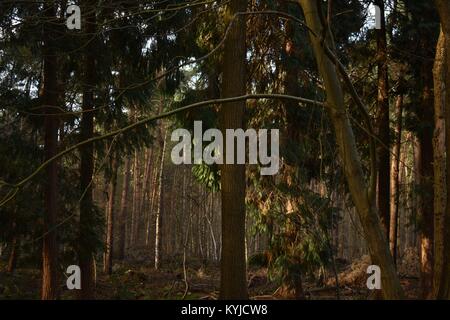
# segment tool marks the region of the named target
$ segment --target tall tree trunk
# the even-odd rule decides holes
[[[434,254],[435,258],[434,263],[433,286],[433,297],[436,297],[440,286],[443,268],[442,263],[442,255],[444,251],[445,233],[444,223],[445,219],[447,190],[446,187],[446,179],[445,142],[445,37],[443,31],[441,30],[437,46],[436,53],[435,62],[433,70],[434,80],[434,95],[435,121],[434,140],[433,144],[434,150]]]
[[[377,53],[378,75],[377,132],[380,142],[377,148],[378,167],[377,178],[377,207],[380,215],[380,219],[384,229],[387,239],[389,239],[390,227],[390,163],[390,133],[389,110],[389,103],[388,66],[387,43],[384,0],[376,0],[375,3],[380,9],[381,28],[376,31],[377,39]]]
[[[402,122],[403,102],[403,93],[399,93],[396,103],[396,132],[395,143],[393,149],[392,163],[391,174],[391,189],[390,212],[390,227],[389,238],[390,250],[394,260],[394,263],[396,263],[397,255],[397,242],[399,214],[399,198],[400,194],[399,185],[399,173],[401,153]]]
[[[17,236],[14,236],[12,240],[10,245],[11,247],[10,255],[8,260],[7,271],[9,273],[13,273],[16,268],[16,266],[18,255],[19,248],[18,245]]]
[[[128,156],[125,160],[124,166],[123,181],[121,199],[121,203],[119,215],[119,229],[118,250],[118,254],[117,258],[120,260],[123,260],[125,256],[126,232],[126,224],[128,209],[128,201],[130,178],[130,162]]]
[[[419,217],[421,224],[419,229],[420,233],[420,264],[421,286],[426,297],[431,292],[433,271],[433,241],[434,217],[433,206],[429,206],[433,201],[433,131],[433,123],[434,103],[432,91],[433,84],[432,71],[432,66],[428,61],[423,63],[420,70],[423,86],[423,91],[420,103],[419,116],[421,123],[421,127],[418,134],[419,143],[420,163],[419,171],[420,179],[420,190]],[[423,45],[424,52],[430,45],[428,40],[423,39]]]
[[[148,218],[147,223],[147,229],[146,234],[147,232],[146,245],[150,244],[151,238],[151,225],[152,225],[151,221],[155,211],[154,211],[157,192],[157,187],[159,168],[159,163],[158,154],[156,150],[155,149],[154,156],[154,163],[152,177],[152,184],[151,182],[152,189],[149,196],[150,197]]]
[[[437,256],[434,258],[438,260],[436,266],[440,269],[436,270],[436,274],[439,278],[435,280],[436,285],[435,290],[435,297],[441,299],[450,299],[450,214],[450,197],[448,193],[450,189],[450,119],[450,2],[446,0],[435,0],[441,20],[441,24],[445,39],[445,63],[446,67],[445,80],[445,121],[446,125],[445,126],[446,162],[446,169],[447,175],[446,184],[447,194],[445,215],[438,222],[442,223],[443,227],[440,224],[439,229],[444,234],[439,236],[439,238],[443,239],[443,245],[439,247],[439,251],[436,251]]]
[[[299,63],[299,57],[294,55],[300,51],[297,47],[294,22],[288,21],[286,24],[286,40],[285,49],[287,57],[283,66],[285,74],[284,85],[285,94],[297,97],[300,93],[299,76],[300,72]],[[286,122],[287,123],[284,141],[285,148],[289,148],[301,143],[299,128],[297,121],[298,117],[298,103],[291,100],[283,101]],[[298,270],[294,281],[290,280],[282,285],[289,290],[293,289],[295,298],[301,300],[305,299],[302,283],[302,276],[300,271]],[[294,184],[296,179],[298,167],[288,161],[284,161],[283,172],[284,183],[290,188],[294,188]],[[287,196],[285,205],[285,209],[288,214],[296,214],[298,211],[298,200],[291,196]],[[287,232],[294,232],[292,224],[289,220],[285,226]],[[283,6],[284,11],[287,11],[285,6]]]
[[[154,266],[157,271],[160,268],[162,243],[161,241],[162,237],[162,226],[163,204],[163,185],[164,161],[166,150],[167,129],[166,130],[161,148],[161,158],[159,174],[158,193],[159,194],[158,207],[156,214],[155,229],[155,247]]]
[[[148,245],[148,236],[147,231],[148,231],[147,227],[150,220],[150,216],[149,211],[151,210],[146,210],[146,206],[149,202],[149,191],[148,193],[150,178],[151,180],[154,163],[153,162],[153,148],[147,148],[145,154],[146,152],[145,163],[145,168],[143,181],[141,189],[141,193],[139,205],[139,211],[141,212],[143,219],[142,223],[140,224],[140,228],[142,228],[144,232],[144,236],[145,244]]]
[[[248,299],[245,253],[245,218],[246,214],[245,207],[245,165],[227,164],[225,162],[221,167],[222,227],[221,283],[220,294],[220,299]],[[234,22],[226,39],[223,60],[222,93],[224,98],[243,95],[246,91],[246,22],[244,16],[238,16]],[[231,103],[223,104],[219,112],[220,126],[223,133],[228,129],[243,128],[243,120],[246,103],[242,101]],[[230,18],[238,12],[245,12],[247,8],[247,0],[231,0],[226,13],[227,18]],[[224,155],[228,147],[224,142]]]
[[[110,178],[108,189],[108,200],[106,214],[106,241],[105,245],[104,268],[104,272],[109,275],[112,273],[113,257],[113,246],[114,242],[113,239],[114,231],[114,227],[115,223],[114,218],[115,198],[116,194],[117,174],[117,159],[114,157],[112,160],[111,171],[112,169],[112,174]]]
[[[80,208],[79,235],[78,248],[79,264],[81,271],[81,289],[79,292],[80,299],[94,299],[94,260],[95,248],[93,244],[96,235],[93,227],[95,223],[92,192],[93,188],[94,152],[93,145],[89,144],[80,148],[80,156],[81,160],[80,169],[80,191],[81,195]],[[87,36],[86,41],[89,41],[86,47],[84,55],[84,80],[82,110],[83,112],[80,125],[81,129],[81,141],[86,140],[92,137],[94,132],[94,97],[95,75],[95,51],[94,42],[91,38],[95,36],[96,28],[96,20],[93,2],[86,0],[84,9],[87,13],[86,18],[85,25]]]
[[[42,287],[41,298],[44,300],[55,300],[58,296],[58,282],[57,271],[58,267],[57,256],[58,251],[55,227],[57,223],[58,182],[58,161],[53,161],[46,167],[45,205],[44,218],[44,233],[42,255],[43,260],[42,279]],[[57,84],[57,58],[55,50],[55,35],[52,29],[51,22],[46,21],[44,25],[44,41],[43,54],[44,58],[43,85],[43,102],[46,107],[46,114],[44,122],[45,132],[45,140],[44,144],[45,158],[47,160],[53,157],[57,152],[59,120],[56,116],[50,114],[58,112],[56,108],[58,103]],[[55,19],[55,9],[54,4],[47,4],[44,8],[46,19],[50,20]]]
[[[140,179],[139,156],[139,151],[135,150],[134,154],[133,171],[133,186],[132,209],[131,221],[130,234],[130,247],[135,245],[137,240],[137,236],[138,214],[138,207],[139,189]],[[137,121],[137,116],[134,120]]]
[[[335,66],[326,54],[320,38],[310,33],[310,36],[319,70],[322,77],[327,95],[327,106],[330,118],[334,128],[342,164],[350,191],[362,225],[364,234],[373,263],[379,266],[383,270],[381,277],[383,294],[386,299],[403,299],[403,293],[388,246],[382,227],[375,204],[370,198],[356,146],[355,139],[348,116],[345,110],[344,98],[342,89]],[[323,27],[320,20],[316,0],[299,0],[305,16],[307,26],[317,35],[321,34]]]

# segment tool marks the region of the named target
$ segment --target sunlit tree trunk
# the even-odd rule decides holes
[[[400,163],[401,153],[400,155],[401,148],[402,126],[403,97],[403,95],[401,92],[397,98],[396,105],[396,136],[395,143],[393,149],[392,161],[391,176],[391,190],[390,213],[390,227],[389,238],[390,250],[394,260],[394,263],[396,263],[397,255],[397,244],[399,213],[399,173]]]
[[[382,269],[381,278],[383,294],[386,299],[403,299],[403,294],[386,238],[378,214],[375,204],[371,201],[361,165],[361,161],[356,148],[355,139],[345,107],[343,92],[335,66],[326,54],[320,38],[310,33],[310,36],[319,70],[324,82],[327,98],[326,104],[330,118],[334,128],[342,164],[351,195],[362,225],[365,237],[372,259],[372,263],[378,265]],[[317,8],[317,0],[299,0],[305,16],[307,26],[317,35],[322,34],[322,27]]]
[[[434,148],[434,251],[435,259],[434,264],[433,287],[433,296],[435,296],[440,285],[442,274],[442,255],[444,248],[444,240],[445,228],[444,223],[445,219],[447,191],[446,187],[445,132],[445,37],[443,31],[441,30],[437,46],[433,72],[434,78],[434,93],[435,125],[433,146]]]
[[[450,213],[450,196],[447,194],[445,215],[436,222],[439,223],[438,230],[444,234],[438,235],[439,239],[442,239],[442,246],[440,242],[435,258],[436,260],[435,266],[438,268],[435,271],[435,282],[434,294],[437,299],[450,299]],[[444,53],[446,70],[445,77],[445,126],[446,162],[446,170],[447,174],[446,185],[447,193],[450,189],[450,124],[450,39],[450,2],[446,0],[435,0],[441,20],[442,30],[444,34],[445,41],[444,48]]]

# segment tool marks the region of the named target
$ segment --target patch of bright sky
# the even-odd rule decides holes
[[[367,11],[366,28],[367,26],[370,30],[371,29],[375,28],[376,24],[376,10],[375,5],[371,3],[368,7]],[[385,5],[385,16],[388,17],[391,12],[391,8],[389,4],[389,2],[388,1]]]
[[[353,41],[355,42],[364,39],[364,35],[368,30],[375,29],[376,25],[376,9],[374,4],[370,3],[365,9],[365,18],[364,24],[361,31],[357,32],[352,35],[349,36],[349,39],[352,43]],[[387,2],[385,8],[385,15],[387,16],[391,13],[391,9]]]
[[[371,3],[368,7],[367,12],[366,27],[370,29],[371,29],[375,28],[376,24],[376,10],[375,5]]]
[[[197,63],[193,63],[182,67],[181,71],[186,74],[192,74],[187,81],[186,84],[190,89],[194,89],[198,88],[198,82],[200,79],[200,73],[198,72],[194,72],[198,69],[198,65]],[[196,60],[192,57],[187,60],[190,61]]]
[[[153,37],[149,37],[151,38],[148,38],[144,47],[143,46],[142,52],[145,53],[149,51],[156,42],[156,39]],[[167,39],[170,41],[175,41],[177,38],[176,34],[172,32],[171,32],[167,34]]]

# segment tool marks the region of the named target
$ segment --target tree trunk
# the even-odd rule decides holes
[[[149,217],[147,221],[147,229],[146,234],[147,232],[146,244],[148,245],[150,243],[151,239],[151,225],[152,218],[154,214],[155,203],[157,194],[157,187],[159,168],[159,163],[158,154],[155,150],[154,161],[154,163],[152,177],[152,184],[151,182],[152,189],[149,196],[150,196],[149,209],[149,214],[148,212]]]
[[[397,254],[397,245],[398,227],[399,199],[399,169],[400,167],[402,127],[403,98],[403,94],[401,92],[397,98],[396,105],[396,139],[395,144],[393,150],[392,162],[391,179],[391,190],[390,213],[390,227],[389,238],[390,250],[394,260],[395,265],[396,264]]]
[[[146,149],[145,166],[144,176],[142,185],[141,189],[141,193],[139,205],[139,210],[141,213],[143,218],[143,222],[139,225],[143,230],[144,238],[146,246],[148,243],[148,230],[147,226],[148,226],[150,220],[150,216],[149,211],[151,210],[146,210],[146,206],[149,202],[149,196],[148,192],[149,188],[149,183],[152,176],[153,166],[154,166],[153,159],[153,149]]]
[[[80,204],[79,248],[78,252],[79,258],[79,264],[81,271],[81,289],[79,292],[80,299],[94,299],[94,261],[95,247],[93,247],[93,243],[96,236],[94,228],[95,222],[92,191],[93,187],[94,153],[93,144],[89,144],[80,148],[80,156],[81,160],[80,169],[80,187],[81,199]],[[93,137],[94,129],[94,97],[95,75],[95,54],[94,41],[90,38],[96,33],[96,20],[94,8],[91,2],[86,1],[86,5],[85,10],[90,13],[86,17],[85,26],[89,42],[86,47],[84,55],[84,81],[81,125],[81,141],[86,140]]]
[[[310,33],[311,40],[319,70],[322,77],[327,95],[327,106],[330,118],[334,128],[342,164],[352,197],[360,219],[373,263],[381,267],[381,278],[383,294],[386,299],[403,299],[403,291],[401,287],[382,227],[375,204],[371,201],[364,177],[360,159],[356,148],[355,139],[345,107],[343,93],[335,66],[327,56],[323,47],[321,39]],[[316,35],[320,35],[323,28],[321,24],[315,0],[299,0],[305,16],[307,25]]]
[[[106,241],[105,245],[104,268],[104,272],[110,276],[112,272],[113,258],[113,248],[114,240],[113,242],[114,230],[114,213],[115,201],[117,178],[117,159],[114,157],[112,160],[112,175],[110,178],[108,189],[108,201],[106,213]]]
[[[435,281],[435,296],[439,299],[450,299],[450,214],[450,196],[447,194],[445,215],[440,220],[439,231],[444,233],[438,237],[443,240],[443,245],[439,247],[439,251],[436,251],[436,265],[439,269],[435,271],[438,278]],[[448,193],[450,189],[450,132],[450,49],[450,2],[447,0],[435,0],[441,20],[441,24],[445,39],[445,63],[446,67],[445,80],[445,121],[446,125],[445,126],[446,162],[446,173],[447,171],[446,187]]]
[[[381,29],[376,30],[377,40],[377,53],[378,75],[378,92],[377,115],[377,132],[380,142],[377,147],[378,170],[377,175],[377,206],[379,213],[381,222],[383,226],[387,239],[389,239],[390,229],[390,149],[390,133],[389,110],[389,103],[388,66],[387,43],[385,16],[384,0],[376,0],[375,5],[379,6],[381,18]]]
[[[19,250],[17,242],[17,238],[18,237],[14,236],[11,242],[11,248],[10,255],[8,260],[7,271],[9,273],[13,273],[16,268],[16,266],[18,255],[18,250]]]
[[[295,28],[292,24],[295,22],[288,21],[286,24],[286,43],[285,48],[289,48],[286,52],[287,57],[283,66],[285,74],[284,84],[284,90],[286,95],[297,96],[300,94],[299,77],[300,71],[299,65],[296,61],[296,58],[293,54],[300,51],[296,46]],[[285,148],[301,144],[301,139],[299,131],[299,127],[297,121],[298,103],[291,100],[283,101],[284,110],[287,126],[286,124],[284,143]],[[287,161],[283,161],[283,176],[284,182],[288,188],[294,188],[293,184],[295,183],[297,174],[298,166]],[[301,300],[305,299],[304,292],[302,285],[302,276],[300,271],[298,270],[294,281],[290,280],[282,284],[288,289],[293,289],[295,298]],[[285,210],[287,214],[295,214],[300,211],[298,209],[298,204],[301,199],[295,199],[292,195],[287,195],[285,205]],[[295,232],[289,218],[284,227],[288,233]]]
[[[160,267],[161,257],[161,252],[162,244],[161,240],[162,236],[162,228],[163,194],[163,183],[164,161],[166,149],[167,129],[166,131],[163,140],[161,155],[159,176],[158,195],[159,193],[158,208],[156,213],[155,230],[155,249],[154,266],[157,271]]]
[[[42,289],[41,298],[44,300],[53,300],[58,298],[58,282],[57,271],[58,267],[57,256],[58,251],[55,227],[57,223],[58,181],[58,161],[53,161],[46,168],[45,203],[44,216],[44,233],[42,255],[43,260],[42,279]],[[45,133],[44,151],[46,160],[52,158],[57,152],[59,122],[58,117],[50,114],[58,112],[56,108],[58,103],[57,86],[57,57],[55,51],[55,35],[49,22],[44,24],[44,38],[43,53],[44,57],[43,78],[43,103],[47,106],[45,110],[47,114],[44,121]],[[44,11],[47,19],[55,19],[55,6],[49,4],[44,7]]]
[[[419,188],[420,186],[419,221],[421,222],[419,230],[420,232],[420,271],[421,285],[424,296],[428,296],[431,292],[433,271],[433,255],[434,217],[433,206],[429,205],[433,202],[433,141],[433,122],[434,104],[432,90],[433,84],[432,71],[432,65],[427,61],[422,64],[420,70],[423,86],[423,91],[419,108],[419,117],[421,124],[418,134],[419,143],[420,163],[419,171],[420,179]],[[428,39],[422,39],[424,52],[430,45]]]
[[[127,156],[124,165],[124,173],[122,190],[121,199],[121,204],[119,216],[119,229],[118,250],[118,254],[117,258],[120,260],[123,260],[125,256],[126,232],[126,224],[128,209],[128,201],[130,178],[130,162]]]
[[[132,212],[131,229],[130,246],[133,246],[137,244],[139,237],[139,232],[140,210],[141,182],[140,157],[140,153],[137,149],[134,154],[133,177],[133,199]],[[138,118],[136,113],[135,120],[136,122]]]
[[[220,294],[220,299],[248,299],[245,253],[245,186],[245,165],[227,164],[225,162],[221,167],[222,227],[221,285]],[[222,89],[222,94],[224,98],[243,95],[246,91],[246,22],[244,16],[238,16],[233,23],[225,43],[223,62]],[[226,129],[243,128],[243,120],[246,103],[243,101],[223,104],[219,112],[220,126],[224,135]],[[226,13],[228,19],[238,12],[245,12],[247,8],[247,0],[231,0]],[[224,156],[228,147],[224,142]]]
[[[435,121],[434,140],[433,144],[434,150],[434,256],[435,254],[433,281],[433,296],[436,297],[441,280],[442,264],[442,255],[444,248],[444,238],[445,230],[444,226],[446,207],[446,198],[447,196],[445,168],[445,105],[445,37],[443,31],[441,30],[437,46],[436,53],[435,62],[433,70],[434,80],[434,95]]]

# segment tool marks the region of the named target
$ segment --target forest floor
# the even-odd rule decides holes
[[[159,299],[217,299],[219,286],[219,268],[215,266],[187,267],[186,272],[188,277],[187,288],[184,279],[184,268],[167,265],[157,272],[151,265],[129,264],[115,265],[112,276],[106,276],[98,269],[96,283],[96,299],[128,299],[132,300]],[[19,268],[12,274],[4,272],[4,265],[0,265],[0,299],[39,299],[40,283],[40,272],[36,269]],[[343,265],[338,269],[339,279],[339,298],[347,300],[374,298],[373,293],[366,288],[367,275],[365,271],[368,264],[367,258],[363,257],[351,264]],[[249,272],[249,293],[252,299],[289,299],[293,296],[286,290],[282,290],[274,283],[269,281],[267,268],[251,268]],[[304,280],[304,289],[307,299],[315,300],[328,299],[337,299],[337,292],[333,276],[329,274],[329,278],[319,283],[310,279]],[[404,288],[408,299],[417,299],[419,290],[419,281],[417,276],[404,274],[400,271],[401,282]],[[64,279],[61,286],[61,299],[75,299],[75,291],[67,290]]]

